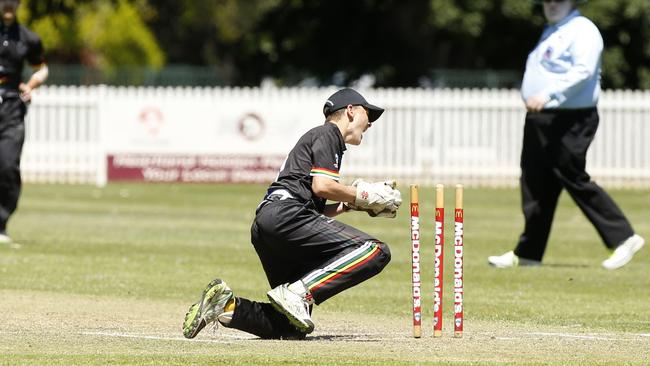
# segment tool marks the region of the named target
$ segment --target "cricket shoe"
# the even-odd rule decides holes
[[[530,259],[520,258],[519,256],[515,255],[513,251],[510,251],[500,256],[492,256],[488,257],[489,264],[495,267],[500,268],[508,268],[520,266],[541,266],[541,261],[532,260]]]
[[[7,233],[3,231],[1,232],[0,233],[0,244],[10,244],[12,243],[12,239],[6,234]]]
[[[308,303],[304,297],[294,292],[289,289],[289,284],[285,284],[276,287],[268,292],[267,295],[271,303],[275,309],[285,315],[291,323],[293,325],[302,332],[308,334],[314,330],[314,324],[310,316]]]
[[[603,267],[610,270],[617,269],[627,264],[633,258],[634,254],[638,251],[644,246],[645,242],[644,238],[636,234],[635,234],[628,238],[619,245],[613,252],[609,258],[602,262]]]
[[[226,283],[220,279],[216,279],[209,283],[203,292],[201,298],[198,303],[193,304],[189,309],[185,317],[183,325],[183,333],[186,338],[193,338],[207,325],[213,322],[218,325],[218,317],[224,313],[224,309],[230,300],[234,299],[233,293]]]

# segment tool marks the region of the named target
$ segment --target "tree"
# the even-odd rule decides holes
[[[646,0],[630,0],[618,1],[594,0],[582,9],[586,15],[592,18],[603,34],[605,45],[605,50],[603,60],[603,77],[604,85],[611,88],[635,88],[650,89],[650,2]]]
[[[110,71],[119,66],[147,66],[159,68],[165,64],[165,57],[156,40],[153,33],[145,23],[146,15],[150,10],[145,0],[134,1],[120,0],[112,1],[90,0],[55,0],[49,1],[23,0],[19,14],[20,21],[29,24],[32,29],[41,36],[49,56],[60,62],[79,62],[88,66]]]
[[[523,74],[526,56],[535,45],[543,29],[544,20],[540,7],[529,0],[180,0],[24,0],[19,17],[43,37],[49,60],[66,63],[79,63],[109,71],[125,65],[159,68],[168,63],[209,66],[223,74],[228,85],[259,85],[264,78],[271,77],[278,85],[315,84],[347,84],[367,74],[373,75],[377,86],[416,86],[435,69],[468,70],[513,70]],[[580,8],[601,29],[605,42],[603,62],[603,85],[608,88],[650,88],[650,0],[590,0]]]

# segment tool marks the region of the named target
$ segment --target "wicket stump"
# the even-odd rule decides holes
[[[442,337],[442,307],[443,287],[444,255],[444,187],[441,183],[436,186],[435,226],[434,267],[434,300],[433,304],[434,312],[434,337]]]
[[[462,337],[464,321],[463,304],[464,287],[463,282],[463,247],[464,224],[463,193],[463,185],[457,184],[455,188],[454,231],[454,337]],[[444,188],[443,184],[437,184],[436,189],[435,224],[434,269],[434,298],[433,307],[434,337],[442,337],[443,314],[442,309],[443,301],[444,245]],[[411,249],[412,259],[413,335],[416,339],[421,337],[421,329],[422,311],[420,251],[421,245],[418,185],[410,185],[411,207]]]
[[[419,217],[419,210],[418,185],[411,185],[410,190],[411,204],[410,202],[411,216],[412,272],[413,320],[413,335],[416,339],[421,337],[421,287],[420,264],[420,240]]]
[[[464,291],[463,280],[463,236],[464,226],[463,193],[463,185],[456,185],[455,200],[454,229],[454,336],[458,338],[462,337],[463,329],[463,295]]]

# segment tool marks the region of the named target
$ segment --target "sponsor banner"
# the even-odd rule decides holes
[[[172,182],[193,183],[269,183],[274,181],[285,158],[285,155],[245,155],[241,154],[219,155],[202,155],[185,154],[181,155],[163,154],[131,154],[109,154],[107,158],[108,181]]]
[[[242,95],[207,90],[205,94],[178,93],[171,90],[153,90],[149,93],[135,94],[127,90],[112,95],[105,108],[107,127],[105,131],[107,153],[112,154],[151,154],[251,154],[256,155],[287,154],[301,135],[325,121],[320,111],[325,97],[293,99],[268,96]]]
[[[102,134],[106,137],[105,146],[107,153],[107,181],[239,183],[269,183],[274,181],[285,158],[300,136],[312,128],[323,123],[324,118],[321,111],[325,93],[316,90],[296,99],[283,97],[272,90],[267,92],[251,92],[247,90],[211,89],[144,89],[117,89],[106,102],[102,112],[107,122]]]

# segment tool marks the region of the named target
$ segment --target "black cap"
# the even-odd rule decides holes
[[[347,88],[338,91],[329,97],[323,108],[323,114],[327,117],[332,113],[343,108],[345,108],[349,105],[360,106],[367,108],[369,113],[369,121],[372,122],[376,121],[384,111],[384,109],[368,103],[363,96],[353,89]]]

